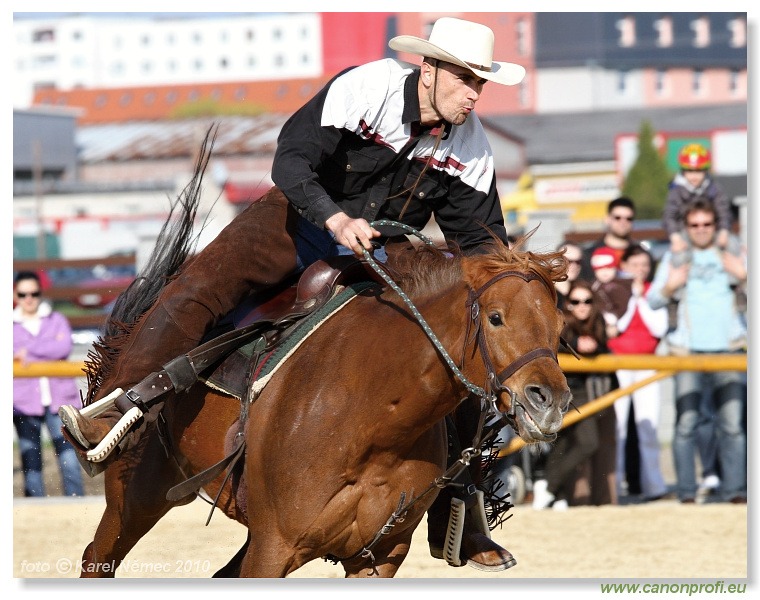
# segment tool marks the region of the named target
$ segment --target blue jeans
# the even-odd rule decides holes
[[[299,218],[296,236],[297,263],[299,272],[318,260],[333,256],[354,254],[352,250],[337,243],[333,234],[329,231],[318,227],[304,218]],[[385,262],[387,258],[384,247],[374,251],[374,258],[379,262]]]
[[[676,421],[673,451],[677,480],[676,490],[680,499],[694,499],[697,490],[695,460],[698,428],[702,420],[700,409],[703,392],[707,393],[715,411],[715,427],[718,461],[721,473],[721,495],[724,500],[746,496],[746,469],[747,457],[746,428],[746,402],[747,398],[746,375],[740,372],[679,372],[676,377]]]
[[[38,497],[45,496],[44,484],[42,474],[41,429],[44,422],[50,434],[58,460],[63,484],[64,494],[68,496],[84,496],[81,474],[81,469],[74,448],[66,441],[61,432],[62,423],[57,413],[53,413],[46,407],[44,416],[31,416],[22,414],[14,410],[13,420],[19,440],[19,447],[25,482],[25,497]]]

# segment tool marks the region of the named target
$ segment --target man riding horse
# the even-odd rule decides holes
[[[79,461],[91,476],[101,472],[115,457],[134,445],[147,424],[156,418],[162,403],[153,401],[150,411],[135,388],[146,377],[165,364],[197,347],[208,330],[250,293],[270,288],[317,260],[337,254],[360,254],[379,241],[383,246],[374,256],[383,260],[387,238],[368,223],[377,219],[392,219],[421,230],[433,214],[446,240],[471,253],[492,239],[489,231],[508,243],[496,187],[493,155],[474,107],[487,81],[513,86],[522,80],[526,69],[516,64],[492,61],[494,33],[484,25],[446,17],[435,22],[428,40],[406,35],[390,39],[389,47],[423,57],[420,68],[388,58],[346,70],[337,76],[288,120],[279,137],[271,175],[278,189],[242,212],[163,289],[156,303],[139,319],[115,367],[116,391],[101,390],[96,398],[106,398],[96,415],[85,416],[70,405],[60,409],[65,431],[77,444]],[[476,569],[498,571],[516,564],[512,555],[466,521],[461,557]],[[440,558],[446,530],[450,488],[444,489],[428,514],[429,541],[432,555]],[[105,446],[95,457],[91,449]],[[461,486],[472,495],[472,486]]]

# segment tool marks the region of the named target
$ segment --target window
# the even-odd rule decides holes
[[[76,30],[72,32],[72,39],[75,41],[81,41],[84,37],[82,32],[78,30]]]
[[[55,40],[55,30],[51,28],[47,28],[43,29],[35,30],[32,34],[32,39],[33,43],[51,42]]]
[[[703,70],[699,68],[694,68],[692,74],[692,90],[695,95],[700,95],[703,91]]]
[[[524,78],[520,83],[518,89],[518,100],[521,107],[529,107],[529,91],[527,83]]]
[[[142,65],[141,66],[142,72],[147,73],[151,72],[153,67],[152,63],[149,61],[143,61]]]
[[[281,54],[277,54],[274,58],[274,65],[280,67],[284,65],[285,64],[285,60],[283,55]]]
[[[624,70],[619,70],[617,74],[617,89],[619,93],[624,94],[627,90],[628,76],[628,72]]]
[[[731,47],[746,47],[747,42],[746,35],[746,19],[741,17],[731,19],[728,23],[728,27],[731,37],[729,43]]]
[[[149,35],[145,35],[141,36],[141,44],[144,46],[149,46],[151,43],[151,39]]]
[[[255,38],[255,33],[253,30],[249,29],[248,31],[247,29],[245,36],[248,41],[253,41]]]
[[[519,18],[516,25],[517,45],[517,51],[519,55],[524,56],[529,55],[529,24],[526,18]]]
[[[619,46],[624,47],[633,47],[636,42],[636,25],[634,17],[629,15],[617,21],[616,26],[620,33],[618,43]]]
[[[692,43],[694,47],[703,48],[710,45],[710,22],[707,16],[703,16],[691,22],[691,28],[694,34],[693,41]]]
[[[673,29],[672,18],[669,16],[664,16],[654,22],[654,27],[658,34],[657,45],[659,47],[671,47],[673,44]]]
[[[156,93],[152,91],[150,91],[145,94],[143,98],[143,102],[146,106],[150,106],[154,104],[156,99]]]
[[[659,68],[656,72],[655,77],[655,91],[658,96],[664,96],[666,92],[667,74],[667,70],[663,68]]]
[[[123,94],[122,94],[119,100],[119,104],[124,107],[129,105],[132,101],[132,94],[128,92]]]
[[[728,89],[731,94],[735,94],[738,92],[739,86],[740,71],[736,68],[729,69],[729,76]]]
[[[278,40],[280,40],[283,36],[282,30],[278,28],[277,28],[272,31],[272,35],[273,39]]]
[[[202,70],[203,68],[203,63],[202,59],[198,58],[200,59],[196,59],[193,64],[195,70]]]
[[[229,63],[228,59],[223,57],[219,61],[219,65],[221,69],[227,69],[229,65]]]

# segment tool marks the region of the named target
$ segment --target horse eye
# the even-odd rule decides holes
[[[491,325],[495,326],[499,326],[503,324],[503,322],[500,314],[496,312],[492,312],[494,313],[489,314],[488,319]]]

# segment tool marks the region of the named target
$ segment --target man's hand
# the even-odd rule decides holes
[[[672,297],[675,292],[685,285],[688,279],[688,276],[690,264],[686,263],[678,266],[669,265],[668,277],[662,291],[666,297]]]
[[[325,224],[327,229],[333,233],[338,243],[350,249],[358,256],[362,256],[362,249],[371,250],[371,239],[381,236],[381,233],[371,227],[365,219],[353,219],[343,212],[339,212],[328,219]]]
[[[743,258],[730,253],[724,250],[721,254],[722,263],[726,271],[740,281],[743,281],[747,279],[747,271]]]

